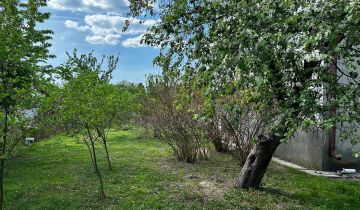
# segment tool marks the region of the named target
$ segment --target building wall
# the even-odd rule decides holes
[[[281,159],[309,168],[321,170],[338,170],[342,168],[354,168],[360,171],[360,159],[353,156],[352,149],[360,150],[360,144],[358,144],[354,147],[349,141],[341,141],[339,137],[339,131],[337,128],[336,143],[336,152],[342,156],[341,160],[337,160],[329,156],[329,136],[327,132],[323,131],[317,133],[311,132],[300,132],[286,143],[281,144],[274,155]],[[345,76],[342,76],[338,81],[339,83],[346,84],[351,81]],[[346,67],[342,60],[338,60],[338,67],[344,71],[346,71]],[[360,66],[355,69],[360,75]],[[326,97],[320,103],[326,103]],[[337,72],[339,77],[342,73]],[[360,128],[359,130],[359,136],[360,134]]]
[[[275,152],[274,156],[287,161],[309,168],[320,170],[325,170],[329,167],[328,164],[327,152],[328,150],[328,140],[327,136],[321,131],[312,131],[308,132],[300,132],[294,137],[286,142],[281,144]]]
[[[332,159],[331,158],[330,163],[331,169],[336,170],[343,168],[353,168],[360,169],[360,159],[353,156],[353,149],[358,150],[360,150],[360,146],[359,144],[355,145],[353,145],[348,141],[342,141],[339,137],[339,129],[337,129],[336,138],[336,150],[338,154],[342,155],[342,159],[339,161]],[[341,59],[337,62],[339,68],[343,71],[347,72],[347,68],[343,61]],[[348,78],[344,76],[343,76],[339,78],[338,82],[343,84],[347,84],[352,81]],[[360,74],[360,66],[357,66],[355,70],[356,71]],[[337,71],[338,75],[341,76],[341,72]],[[339,123],[338,122],[337,128],[341,127]],[[360,131],[358,129],[358,134],[356,135],[360,135]],[[343,110],[339,109],[338,111],[339,113]],[[346,129],[347,124],[345,122],[345,127],[344,128]]]
[[[317,132],[299,132],[295,137],[280,145],[273,156],[299,165],[308,168],[319,170],[339,170],[343,168],[354,168],[360,171],[360,159],[353,156],[352,150],[355,149],[360,150],[360,144],[353,147],[349,141],[341,141],[337,135],[336,142],[336,152],[342,156],[341,160],[337,160],[333,158],[330,158],[328,151],[329,151],[329,135],[323,131]]]
[[[358,150],[360,150],[360,144],[358,144],[354,146],[348,141],[341,141],[337,135],[336,148],[337,153],[341,155],[342,156],[341,160],[339,160],[329,159],[330,167],[331,170],[338,170],[342,168],[354,168],[358,170],[360,170],[360,158],[358,158],[354,157],[353,153],[353,149]]]

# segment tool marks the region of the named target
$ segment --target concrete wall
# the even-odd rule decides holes
[[[309,168],[320,170],[325,170],[329,167],[328,164],[327,152],[328,150],[328,140],[327,135],[320,131],[311,131],[309,132],[299,132],[295,137],[280,145],[276,151],[274,156],[287,161]]]
[[[342,156],[342,160],[338,160],[329,157],[328,150],[329,152],[329,136],[326,131],[314,132],[300,132],[293,138],[279,146],[275,154],[275,156],[281,159],[292,162],[299,165],[310,168],[322,170],[338,170],[342,168],[355,168],[360,170],[360,158],[355,158],[352,153],[353,148],[360,150],[360,143],[354,147],[349,141],[341,141],[339,138],[339,131],[337,128],[336,143],[336,152]],[[347,84],[351,81],[347,77],[343,76],[338,81],[338,83]],[[342,60],[338,60],[338,67],[346,72],[346,67]],[[321,103],[326,103],[326,93],[321,101]],[[357,66],[355,70],[360,74],[360,66]],[[338,71],[338,77],[342,74]],[[360,136],[360,127],[358,133]]]
[[[341,155],[342,159],[341,160],[337,160],[331,159],[329,161],[331,170],[338,170],[342,168],[354,168],[358,170],[360,170],[360,158],[357,158],[353,156],[353,149],[358,150],[360,149],[360,144],[358,144],[354,146],[348,141],[342,141],[337,137],[336,145],[336,149],[337,153]]]
[[[329,137],[327,133],[323,131],[318,132],[299,132],[295,137],[280,145],[276,151],[274,156],[279,158],[299,165],[304,167],[309,168],[320,170],[338,170],[344,168],[354,168],[360,171],[360,159],[353,156],[352,150],[355,149],[360,150],[360,144],[357,144],[354,148],[349,141],[341,141],[337,135],[336,144],[336,152],[342,156],[342,160],[337,160],[333,158],[330,158],[328,151],[329,151]]]
[[[360,169],[360,158],[354,158],[352,150],[354,149],[359,150],[360,148],[360,144],[354,145],[353,145],[348,141],[342,141],[339,137],[339,129],[337,129],[336,140],[336,149],[338,154],[342,155],[342,159],[339,161],[331,159],[330,162],[331,169],[336,170],[336,169],[345,168],[353,168]],[[338,82],[344,84],[348,84],[351,80],[345,76],[341,76]],[[344,71],[347,72],[347,68],[346,66],[341,59],[339,60],[338,61],[338,67]],[[355,70],[356,71],[360,74],[360,66],[357,66]],[[360,135],[359,126],[357,135]],[[338,123],[337,128],[341,127],[342,126]],[[346,129],[347,124],[343,124],[345,125],[344,129]],[[339,113],[343,110],[339,109],[338,111]],[[339,77],[341,75],[339,71],[338,72]]]

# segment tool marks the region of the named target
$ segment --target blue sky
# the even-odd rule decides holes
[[[48,0],[48,6],[42,10],[52,13],[50,19],[40,26],[43,28],[50,29],[54,31],[51,52],[58,57],[49,62],[54,65],[59,65],[67,59],[66,52],[72,52],[75,47],[79,53],[87,53],[94,50],[95,55],[99,56],[104,55],[119,55],[119,61],[117,69],[113,72],[113,82],[118,82],[124,80],[132,82],[145,82],[145,75],[160,73],[159,67],[154,67],[152,63],[153,58],[158,54],[158,49],[140,44],[140,38],[147,28],[155,23],[155,20],[148,20],[142,25],[135,20],[126,32],[122,32],[122,27],[126,18],[127,8],[129,2],[126,0]]]

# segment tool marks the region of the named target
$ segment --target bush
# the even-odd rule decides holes
[[[191,108],[191,104],[179,106],[175,104],[179,91],[178,87],[174,84],[167,83],[162,79],[158,77],[150,77],[148,81],[148,96],[143,102],[143,111],[142,113],[143,121],[147,123],[145,124],[153,130],[154,134],[171,147],[173,155],[180,161],[185,161],[189,163],[194,163],[197,159],[202,158],[206,159],[207,157],[206,149],[204,147],[205,140],[205,135],[200,123],[193,118],[193,113],[189,111]]]
[[[222,119],[222,113],[217,110],[216,110],[214,116],[206,122],[206,134],[207,138],[211,141],[214,146],[216,151],[219,152],[228,152],[230,149],[231,138],[229,138],[227,134],[226,136],[226,131],[224,125],[224,119]]]
[[[235,92],[233,95],[221,98],[216,101],[214,117],[207,123],[208,127],[207,132],[209,137],[219,152],[228,150],[238,162],[241,166],[244,164],[253,146],[253,140],[257,139],[258,136],[264,132],[267,127],[267,120],[266,115],[268,114],[257,107],[252,107],[244,102],[244,95]]]

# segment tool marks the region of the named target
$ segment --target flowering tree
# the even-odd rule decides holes
[[[293,136],[296,131],[306,129],[312,126],[326,129],[340,124],[344,139],[349,139],[355,144],[360,138],[356,135],[359,121],[359,79],[357,71],[360,54],[360,2],[356,0],[300,0],[296,1],[288,0],[223,1],[219,0],[179,0],[165,1],[147,0],[143,1],[131,0],[131,16],[151,15],[161,20],[148,31],[143,41],[148,44],[159,46],[162,52],[155,59],[155,63],[162,67],[164,71],[181,76],[186,84],[199,86],[204,89],[209,100],[222,95],[230,95],[235,91],[242,92],[246,95],[245,102],[249,103],[259,111],[271,110],[271,122],[264,132],[258,136],[257,143],[248,157],[237,183],[238,188],[258,187],[274,152],[279,144]]]

